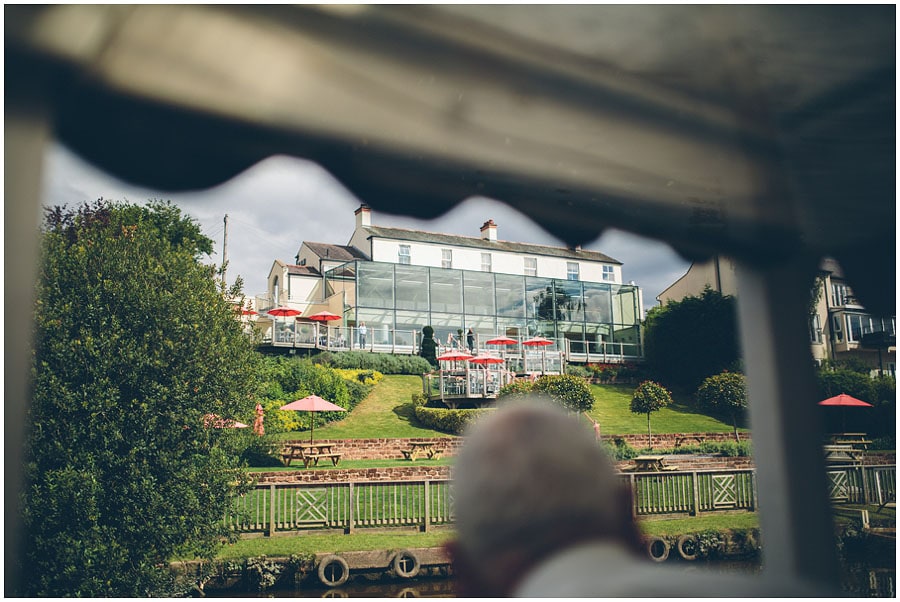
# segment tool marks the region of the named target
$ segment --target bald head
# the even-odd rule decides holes
[[[626,497],[610,460],[597,443],[593,430],[583,421],[548,403],[529,400],[512,402],[479,421],[470,429],[454,468],[455,503],[459,553],[471,560],[487,579],[501,570],[489,563],[507,558],[512,564],[529,565],[562,546],[593,538],[616,537],[634,530]]]

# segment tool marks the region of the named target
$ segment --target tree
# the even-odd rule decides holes
[[[696,397],[699,404],[704,407],[717,411],[727,412],[731,416],[735,441],[740,441],[737,429],[738,418],[743,415],[747,407],[746,380],[743,374],[731,372],[724,372],[705,379],[697,391]]]
[[[651,412],[657,411],[672,403],[672,398],[670,392],[663,386],[653,381],[648,380],[641,383],[635,390],[631,402],[630,407],[631,413],[643,414],[647,414],[648,428],[648,448],[652,450],[652,442],[650,418]]]
[[[72,210],[58,207],[46,211],[41,237],[42,253],[35,307],[35,347],[32,372],[34,387],[29,412],[22,511],[26,537],[23,569],[29,573],[23,596],[143,596],[171,592],[171,576],[163,565],[178,551],[210,558],[229,532],[221,520],[233,494],[241,490],[246,479],[238,460],[242,447],[233,429],[207,428],[203,417],[210,413],[247,422],[252,421],[258,357],[214,280],[214,267],[200,264],[201,255],[212,251],[212,242],[171,203],[153,202],[144,207],[101,200]]]
[[[438,362],[436,358],[437,345],[434,339],[434,329],[430,326],[425,326],[423,329],[423,337],[420,350],[419,355],[428,361],[432,366],[436,367],[438,366]]]
[[[665,305],[652,308],[644,321],[646,365],[655,378],[670,387],[694,392],[705,378],[733,367],[739,358],[735,301],[733,296],[725,296],[707,287],[699,297],[689,296],[680,301],[671,301]]]

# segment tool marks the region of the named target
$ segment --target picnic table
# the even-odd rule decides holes
[[[872,441],[867,439],[866,433],[836,433],[830,435],[831,443],[835,445],[849,445],[867,450],[868,445],[872,444]]]
[[[635,458],[634,457],[635,465],[632,470],[636,472],[658,472],[679,470],[676,466],[672,466],[666,465],[666,456],[662,455],[642,455]]]
[[[417,457],[426,456],[430,459],[436,459],[441,457],[439,451],[434,448],[434,442],[409,442],[409,449],[402,449],[401,452],[407,460],[414,461]]]
[[[856,451],[852,445],[848,444],[823,445],[824,454],[826,463],[859,463],[860,459]]]
[[[341,453],[332,452],[333,445],[329,443],[287,443],[281,455],[284,465],[289,466],[292,460],[297,459],[302,460],[305,469],[311,464],[316,467],[320,458],[329,458],[336,467],[341,457]]]

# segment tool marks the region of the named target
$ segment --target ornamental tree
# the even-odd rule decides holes
[[[534,383],[532,389],[533,393],[547,396],[550,400],[571,412],[581,412],[591,410],[595,400],[586,381],[582,378],[572,375],[563,374],[561,375],[548,375],[538,378]]]
[[[740,442],[737,426],[738,418],[743,416],[747,407],[746,380],[743,374],[731,372],[724,372],[705,379],[698,389],[696,394],[697,400],[700,405],[715,411],[728,413],[731,418],[735,440]]]
[[[133,597],[173,593],[170,573],[164,565],[178,551],[209,558],[230,534],[222,519],[233,495],[241,490],[247,479],[237,460],[247,440],[230,429],[209,428],[207,413],[252,423],[258,356],[214,278],[214,267],[200,264],[200,257],[211,252],[213,242],[201,234],[198,226],[171,203],[153,202],[144,207],[101,200],[72,210],[56,207],[46,212],[41,234],[42,255],[36,291],[33,393],[28,413],[22,510],[26,538],[22,567],[28,574],[21,596]]]
[[[426,326],[422,328],[423,334],[419,355],[428,361],[432,366],[437,367],[438,365],[438,360],[436,359],[437,345],[434,339],[434,329],[430,326]]]
[[[647,415],[648,429],[648,448],[652,450],[652,442],[650,416],[652,412],[657,411],[672,403],[672,398],[670,392],[663,386],[653,381],[648,380],[641,383],[634,392],[630,405],[630,409],[632,413]]]

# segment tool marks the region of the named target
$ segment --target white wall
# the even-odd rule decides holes
[[[481,271],[483,250],[475,248],[381,239],[375,238],[372,245],[372,260],[390,263],[399,263],[399,245],[405,244],[410,246],[410,263],[414,265],[436,267],[442,267],[442,249],[452,249],[452,268],[466,270]],[[537,261],[537,276],[563,280],[567,279],[567,265],[571,260],[579,263],[580,280],[590,282],[607,282],[621,284],[621,265],[613,264],[613,280],[603,280],[602,262],[586,261],[538,255],[532,255],[499,251],[490,251],[491,255],[492,272],[521,275],[525,274],[524,257],[535,257]]]

